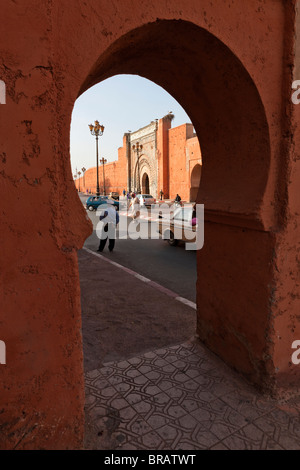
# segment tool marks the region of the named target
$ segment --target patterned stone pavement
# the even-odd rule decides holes
[[[281,403],[262,396],[195,339],[185,343],[160,349],[120,362],[107,363],[101,369],[91,371],[86,374],[86,440],[85,445],[86,449],[127,450],[154,450],[251,449],[255,450],[272,449],[300,449],[300,400],[295,399]]]

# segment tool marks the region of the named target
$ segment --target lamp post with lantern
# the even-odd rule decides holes
[[[77,176],[77,171],[76,174],[72,175],[74,176],[74,180],[76,189],[77,190],[76,182],[78,174]]]
[[[103,158],[101,159],[100,160],[100,164],[104,165],[103,166],[103,194],[106,195],[105,184],[105,177],[104,166],[106,162],[107,164],[107,160]]]
[[[89,124],[89,127],[91,134],[92,135],[96,137],[96,158],[97,174],[97,178],[96,195],[99,196],[100,194],[99,182],[98,165],[98,140],[99,136],[102,136],[104,131],[104,126],[99,124],[99,121],[96,120],[94,124]]]
[[[86,188],[85,187],[85,176],[86,168],[84,167],[80,170],[82,170],[83,176],[83,180],[84,192]]]
[[[79,185],[79,193],[80,191],[80,177],[81,173],[82,172],[78,171],[79,181],[78,179]]]

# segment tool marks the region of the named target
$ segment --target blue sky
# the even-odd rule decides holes
[[[117,160],[118,156],[117,149],[122,146],[124,132],[134,131],[148,124],[153,120],[159,119],[172,110],[174,117],[172,128],[187,122],[191,122],[184,110],[172,96],[159,86],[148,80],[135,75],[117,75],[102,82],[89,89],[77,99],[73,110],[71,128],[71,160],[73,175],[83,167],[88,168],[96,166],[95,137],[91,136],[88,125],[96,120],[105,126],[104,134],[99,139],[99,156],[111,161]]]

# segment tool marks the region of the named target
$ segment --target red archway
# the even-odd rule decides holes
[[[203,160],[203,169],[197,201],[205,204],[205,245],[198,257],[198,269],[202,276],[198,278],[198,332],[201,339],[226,360],[256,382],[261,383],[262,377],[268,374],[261,354],[267,354],[265,335],[269,321],[267,309],[258,308],[251,300],[254,296],[264,303],[269,299],[269,283],[260,283],[256,276],[257,264],[269,256],[272,243],[264,229],[265,223],[261,209],[269,172],[270,158],[269,130],[264,108],[255,84],[241,62],[225,45],[209,32],[189,22],[159,20],[129,32],[114,42],[96,61],[80,89],[79,95],[93,85],[115,74],[137,74],[153,81],[163,87],[185,108],[193,123],[201,145]],[[246,266],[250,256],[253,264],[252,269],[235,268],[232,259],[238,259]],[[252,337],[255,324],[255,341],[250,350],[246,341],[237,338]],[[242,234],[247,226],[252,231],[248,240]],[[255,365],[258,360],[263,366],[258,370]],[[235,330],[239,331],[238,337],[234,334]],[[258,242],[252,245],[254,237]],[[267,268],[265,276],[270,276]],[[235,302],[238,294],[239,302]]]
[[[4,59],[0,65],[7,88],[7,116],[2,120],[4,140],[1,161],[3,182],[3,258],[1,262],[5,278],[6,293],[1,298],[6,315],[2,324],[2,333],[7,339],[10,369],[3,369],[2,389],[5,412],[2,417],[6,423],[16,423],[20,434],[12,432],[14,424],[5,428],[8,446],[14,447],[27,434],[25,419],[28,413],[42,425],[27,438],[38,447],[80,446],[83,427],[83,386],[80,323],[80,295],[76,253],[90,230],[74,189],[69,158],[69,126],[73,104],[78,95],[94,84],[113,75],[122,73],[137,74],[152,80],[173,95],[190,116],[200,140],[203,159],[203,171],[197,200],[205,204],[205,246],[198,254],[198,334],[213,350],[253,381],[268,388],[278,377],[276,365],[280,364],[280,376],[290,377],[289,357],[291,328],[287,327],[288,299],[280,314],[282,337],[278,339],[274,326],[275,303],[285,288],[288,293],[288,268],[276,270],[276,256],[284,244],[278,235],[278,221],[283,220],[287,206],[288,162],[294,137],[288,125],[287,100],[293,55],[293,40],[285,37],[286,31],[293,20],[291,9],[283,9],[280,2],[265,2],[264,9],[254,8],[247,20],[252,34],[245,33],[244,11],[238,11],[238,2],[228,3],[219,14],[212,2],[203,0],[195,15],[195,2],[185,5],[174,0],[172,9],[149,2],[147,11],[136,1],[130,3],[138,12],[132,15],[128,7],[130,2],[122,2],[118,16],[111,5],[103,15],[95,15],[90,4],[78,0],[78,8],[70,10],[65,0],[47,5],[30,0],[16,10],[9,4],[2,32]],[[296,273],[295,246],[291,236],[288,244],[292,267]],[[28,12],[43,21],[23,22]],[[22,43],[10,39],[19,26]],[[272,139],[272,162],[270,156],[269,128],[264,105],[267,111]],[[11,210],[11,200],[22,210],[15,214]],[[20,408],[26,405],[24,421],[20,423]],[[40,47],[32,49],[33,41],[39,41]],[[21,237],[23,246],[16,248]],[[283,254],[279,268],[284,267]],[[271,46],[275,50],[270,61]],[[281,168],[282,182],[278,183]],[[271,85],[267,79],[274,76]],[[65,206],[73,208],[66,213]]]
[[[269,131],[264,109],[256,87],[247,71],[237,57],[220,41],[206,30],[186,21],[173,21],[159,20],[129,32],[113,43],[98,59],[80,88],[79,95],[91,86],[116,74],[136,74],[149,79],[161,86],[173,96],[185,109],[192,121],[200,141],[203,157],[203,171],[200,197],[208,209],[213,211],[217,208],[224,213],[245,213],[241,226],[249,221],[250,225],[262,226],[264,222],[260,218],[260,207],[267,182],[270,158]],[[182,40],[178,45],[178,34]],[[184,88],[179,83],[185,83]],[[243,139],[239,138],[243,132]]]

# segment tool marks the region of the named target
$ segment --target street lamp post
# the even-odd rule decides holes
[[[74,173],[74,178],[76,190],[77,190],[76,183],[77,175],[78,177],[77,172],[75,175]]]
[[[85,186],[85,175],[86,169],[84,166],[82,169],[83,177],[83,181],[84,191],[86,189]]]
[[[80,177],[81,173],[82,172],[78,171],[79,181],[78,179],[79,183],[79,193],[80,191]]]
[[[142,151],[143,147],[143,145],[139,144],[139,142],[136,143],[136,144],[132,146],[132,148],[137,155],[137,167],[138,171],[137,180],[137,192],[138,194],[141,192],[140,187],[140,173],[139,162],[140,152]]]
[[[100,194],[99,182],[98,165],[98,140],[99,136],[102,136],[104,131],[104,126],[99,124],[99,121],[96,120],[94,126],[93,124],[89,124],[89,127],[91,134],[92,135],[96,137],[96,156],[97,176],[97,184],[96,195],[99,196]]]
[[[107,161],[107,160],[103,158],[101,159],[100,160],[100,164],[104,165],[103,166],[103,194],[106,195],[105,184],[105,177],[104,166]]]

